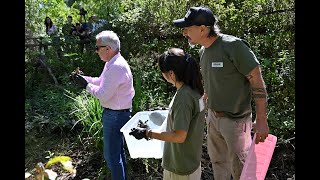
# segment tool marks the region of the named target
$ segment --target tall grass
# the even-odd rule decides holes
[[[103,137],[101,116],[103,109],[100,104],[99,100],[91,95],[87,91],[83,90],[80,94],[76,96],[70,93],[65,95],[74,100],[74,104],[73,105],[71,114],[72,114],[78,119],[75,125],[79,123],[81,123],[83,127],[82,131],[80,135],[82,137],[87,137],[92,139],[96,146],[97,147],[102,149],[103,145],[103,141],[102,137]]]

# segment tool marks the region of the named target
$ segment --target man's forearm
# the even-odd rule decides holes
[[[266,123],[267,119],[267,94],[265,93],[266,94],[259,93],[255,93],[255,91],[254,90],[252,95],[254,99],[256,107],[256,120],[262,122]]]
[[[265,84],[261,74],[259,66],[258,66],[254,69],[253,69],[247,77],[250,83],[252,91],[252,96],[254,100],[256,107],[256,114],[257,118],[256,118],[258,121],[265,122],[267,121],[267,93]]]

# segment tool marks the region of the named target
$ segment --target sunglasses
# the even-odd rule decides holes
[[[102,47],[107,47],[105,46],[95,46],[96,51],[97,51]]]

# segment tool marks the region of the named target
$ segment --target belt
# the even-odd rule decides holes
[[[217,117],[224,117],[225,115],[226,114],[222,111],[213,111],[214,115]]]
[[[120,112],[130,112],[130,109],[126,109],[114,110],[109,108],[105,108],[105,110],[115,111]]]

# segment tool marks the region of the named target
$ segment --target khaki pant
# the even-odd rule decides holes
[[[215,113],[210,109],[208,109],[208,115],[206,119],[207,125],[207,129],[208,133],[207,142],[208,153],[210,157],[212,163],[214,178],[216,180],[230,180],[231,174],[234,180],[239,180],[240,178],[242,169],[252,141],[251,137],[252,121],[252,116],[251,114],[247,116],[236,121],[228,117],[222,116],[218,117],[217,113]]]
[[[200,180],[201,178],[201,163],[196,171],[189,175],[179,175],[172,172],[168,171],[164,169],[163,174],[163,180]]]

